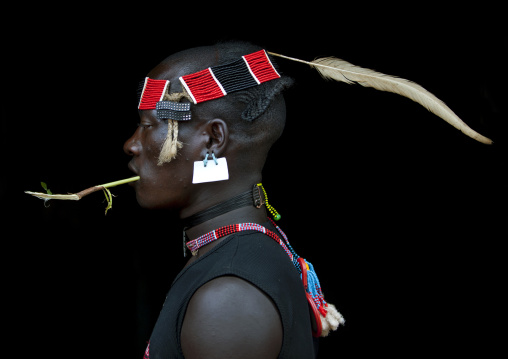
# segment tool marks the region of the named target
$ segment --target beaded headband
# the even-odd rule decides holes
[[[264,50],[258,51],[244,56],[240,59],[230,63],[223,65],[211,67],[193,74],[186,75],[179,78],[183,85],[195,104],[223,97],[229,93],[243,90],[280,77]]]
[[[187,93],[195,104],[223,97],[230,93],[243,90],[280,77],[264,49],[244,56],[240,59],[227,64],[207,68],[198,72],[180,77],[179,79]],[[157,119],[190,120],[191,116],[190,109],[190,103],[183,103],[171,101],[163,101],[164,96],[168,90],[170,81],[146,78],[140,85],[138,109],[142,110],[157,109]]]
[[[143,110],[156,109],[156,103],[162,101],[163,97],[169,86],[170,81],[166,80],[161,80],[151,79],[146,77],[144,81],[138,104],[138,109]]]

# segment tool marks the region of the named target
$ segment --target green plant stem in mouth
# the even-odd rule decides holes
[[[101,190],[103,190],[107,200],[108,204],[106,211],[112,207],[112,195],[108,188],[111,188],[120,185],[139,180],[141,178],[138,176],[133,177],[104,184],[96,186],[91,187],[77,193],[64,195],[25,191],[25,193],[32,195],[36,197],[44,200],[45,202],[51,199],[70,200],[79,200],[85,196],[94,192]],[[47,189],[44,184],[43,188]]]

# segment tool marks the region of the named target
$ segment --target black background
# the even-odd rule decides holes
[[[315,265],[328,301],[334,303],[346,318],[346,326],[321,341],[321,358],[356,358],[374,354],[405,358],[420,354],[490,354],[500,349],[506,315],[504,291],[506,266],[504,246],[507,237],[506,144],[507,139],[506,94],[506,37],[495,17],[501,10],[485,5],[471,9],[370,8],[366,3],[335,7],[275,8],[266,4],[250,4],[251,8],[199,6],[184,3],[144,8],[137,4],[108,11],[101,8],[32,8],[4,14],[4,76],[1,135],[4,145],[1,181],[4,310],[7,318],[4,355],[26,357],[39,353],[57,358],[140,358],[172,280],[183,265],[181,231],[170,214],[139,209],[130,186],[115,187],[113,207],[105,217],[103,197],[99,192],[78,202],[51,201],[49,207],[22,191],[41,191],[40,182],[45,181],[53,193],[77,192],[85,188],[131,176],[122,147],[137,125],[136,86],[151,68],[175,51],[228,39],[250,40],[274,52],[307,60],[325,56],[337,56],[355,64],[415,81],[447,103],[467,124],[496,143],[490,147],[470,139],[408,99],[356,86],[326,82],[304,65],[278,60],[284,72],[296,79],[296,86],[287,93],[288,117],[286,132],[272,151],[263,176],[271,204],[282,214],[281,224],[296,251]]]

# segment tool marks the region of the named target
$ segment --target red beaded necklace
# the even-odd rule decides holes
[[[265,234],[279,243],[299,272],[304,286],[308,302],[316,319],[317,330],[312,333],[316,337],[320,337],[322,328],[321,323],[320,314],[326,317],[328,305],[324,299],[318,278],[311,263],[306,261],[297,255],[291,246],[284,232],[269,218],[283,239],[282,239],[274,232],[256,223],[243,223],[224,226],[214,230],[186,243],[187,248],[192,252],[192,255],[197,255],[198,249],[218,239],[228,235],[244,231],[252,230],[260,232]]]
[[[267,235],[276,241],[281,245],[292,261],[294,257],[294,253],[288,249],[289,242],[285,243],[272,231],[256,223],[241,223],[239,224],[227,225],[214,230],[186,243],[187,248],[192,252],[192,255],[197,255],[199,248],[220,238],[231,234],[249,230],[254,230],[263,233]],[[282,236],[287,240],[287,238],[280,228],[272,222]]]

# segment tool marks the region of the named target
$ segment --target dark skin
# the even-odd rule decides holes
[[[141,178],[134,185],[138,202],[143,207],[177,209],[182,219],[252,188],[253,184],[261,182],[261,170],[267,151],[254,151],[245,149],[225,121],[215,111],[211,114],[198,109],[194,111],[192,120],[179,123],[179,139],[184,144],[175,159],[161,166],[157,166],[157,158],[167,133],[167,122],[156,120],[155,110],[139,110],[140,125],[134,134],[124,145],[124,151],[132,157],[128,167]],[[186,358],[277,358],[282,345],[283,331],[279,313],[274,303],[258,288],[239,278],[230,276],[217,278],[198,289],[191,299],[186,312],[181,334],[182,350]],[[214,55],[207,47],[174,55],[153,69],[147,76],[154,79],[167,79],[171,81],[171,92],[180,91],[178,77],[214,65]],[[191,240],[203,234],[225,225],[244,222],[265,223],[267,219],[265,210],[249,206],[238,209],[207,221],[187,230],[187,235]],[[192,184],[193,161],[203,161],[207,152],[213,152],[218,157],[227,157],[230,180],[198,184]],[[199,249],[198,254],[189,260],[188,265],[218,244],[223,238]],[[237,306],[230,303],[242,303]]]

